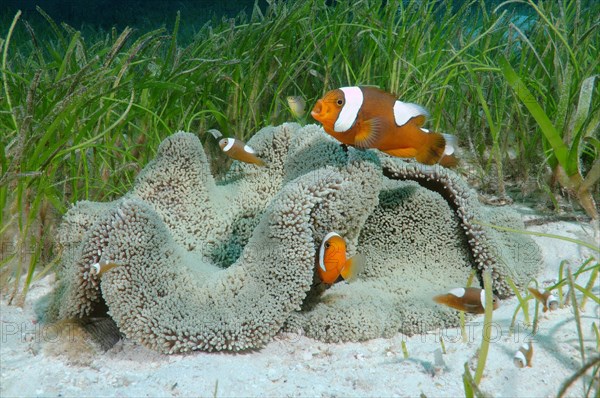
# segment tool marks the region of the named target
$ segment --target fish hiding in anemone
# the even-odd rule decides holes
[[[414,158],[419,162],[428,165],[439,164],[450,167],[456,165],[457,160],[454,154],[456,148],[455,137],[451,135],[432,132],[422,127],[428,115],[424,108],[416,104],[399,101],[394,95],[374,87],[345,87],[327,92],[315,105],[311,113],[312,117],[321,123],[325,131],[342,143],[360,148],[375,148],[395,157]]]
[[[553,296],[549,290],[543,293],[536,288],[528,287],[528,289],[535,298],[543,304],[543,312],[547,312],[548,310],[553,311],[557,309],[559,305],[558,299],[554,295]]]
[[[444,305],[460,311],[476,314],[483,314],[485,311],[485,290],[480,288],[470,287],[465,288],[456,288],[451,290],[447,293],[442,295],[438,295],[432,298],[436,303]],[[495,296],[493,296],[493,310],[497,309],[499,305],[499,299]]]
[[[348,260],[346,257],[346,244],[343,238],[338,234],[334,232],[330,232],[324,238],[319,249],[317,270],[322,282],[326,284],[332,284],[337,281],[340,276],[345,280],[349,281],[353,281],[360,272],[364,269],[365,257],[361,254],[357,254]]]
[[[234,160],[238,160],[247,163],[254,164],[258,166],[265,166],[265,162],[257,156],[253,148],[247,145],[242,141],[237,139],[231,138],[224,138],[219,141],[219,145],[225,154]]]
[[[116,267],[118,267],[120,264],[114,262],[108,261],[100,261],[97,263],[95,263],[91,265],[91,267],[95,272],[96,275],[100,277],[105,273]]]

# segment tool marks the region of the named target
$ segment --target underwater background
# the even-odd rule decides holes
[[[128,26],[143,30],[151,30],[162,25],[172,24],[177,11],[182,11],[182,25],[186,25],[186,30],[198,30],[208,21],[212,18],[231,18],[242,12],[251,13],[256,0],[220,1],[208,1],[204,0],[196,1],[174,1],[142,0],[122,1],[115,0],[81,1],[47,0],[42,1],[28,0],[6,0],[0,8],[3,15],[8,15],[10,19],[19,9],[23,11],[25,19],[36,18],[36,6],[42,7],[52,18],[70,25],[78,29],[86,28],[95,30],[116,27],[120,29]],[[256,4],[264,10],[268,4],[264,1],[260,1]]]
[[[600,170],[600,23],[600,0],[500,1],[470,0],[338,1],[326,0],[271,1],[33,1],[3,0],[0,7],[0,294],[9,312],[40,296],[35,285],[59,269],[62,253],[57,241],[61,221],[75,203],[109,203],[130,193],[138,175],[160,154],[160,144],[181,129],[200,141],[216,186],[226,185],[232,160],[225,156],[210,130],[248,142],[262,128],[296,122],[305,129],[315,128],[309,110],[326,91],[344,86],[373,85],[397,95],[401,100],[422,105],[431,113],[426,128],[457,136],[460,164],[455,170],[484,205],[523,207],[537,218],[526,227],[558,221],[576,224],[577,232],[563,231],[578,248],[563,256],[562,247],[551,240],[543,248],[555,266],[538,277],[539,283],[555,283],[561,297],[569,282],[576,315],[575,281],[588,301],[597,304],[589,314],[598,314],[598,254],[582,257],[580,246],[597,253],[597,242],[577,234],[591,220],[597,231]],[[570,365],[569,372],[585,364],[585,355],[597,354],[600,340],[596,318],[585,324],[586,341],[580,324],[566,339],[571,339],[569,361],[546,354],[546,358]],[[526,397],[530,391],[527,377],[518,384],[501,373],[497,385],[518,386]],[[539,375],[552,378],[554,392],[568,373],[555,374],[535,365]],[[582,384],[589,397],[598,392],[598,379],[586,378]],[[536,300],[514,289],[523,313]],[[410,357],[399,339],[389,356]],[[301,113],[291,109],[290,96],[305,104]],[[519,311],[506,307],[503,315],[514,322]],[[321,375],[332,353],[322,353]],[[410,356],[428,358],[429,351],[418,354],[414,344]],[[26,312],[18,322],[32,322],[33,313]],[[576,270],[571,281],[566,278],[569,263]],[[540,236],[557,231],[542,226]],[[600,362],[594,362],[592,373],[599,375]],[[205,368],[218,369],[210,357]],[[459,364],[472,360],[461,353]],[[452,376],[462,390],[462,377]],[[302,360],[315,363],[312,353]],[[564,317],[571,309],[560,308]]]
[[[373,85],[396,94],[400,99],[423,105],[432,114],[426,127],[457,136],[462,151],[459,172],[491,203],[525,202],[542,212],[598,217],[594,196],[598,197],[600,104],[598,88],[600,30],[595,17],[600,13],[600,1],[502,1],[247,1],[229,2],[185,1],[167,2],[149,1],[41,2],[8,0],[1,4],[2,86],[0,93],[1,166],[0,191],[2,250],[0,281],[3,286],[25,274],[29,275],[24,290],[11,283],[13,293],[25,292],[36,268],[54,259],[53,233],[56,223],[72,203],[82,200],[106,201],[119,197],[130,188],[138,172],[153,158],[160,141],[179,129],[197,134],[210,158],[213,174],[223,176],[231,162],[206,130],[217,129],[225,136],[247,140],[261,128],[289,121],[315,123],[311,116],[293,114],[286,99],[290,96],[301,98],[308,111],[327,90],[348,85]]]

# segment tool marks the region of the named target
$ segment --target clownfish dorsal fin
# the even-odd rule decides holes
[[[419,116],[412,117],[409,121],[409,122],[414,124],[418,127],[420,128],[424,125],[426,120],[426,116],[424,115],[417,115]]]
[[[355,135],[354,139],[354,143],[356,147],[361,148],[371,148],[380,136],[381,131],[382,127],[382,121],[378,118],[373,118],[362,122],[360,128],[359,132]]]
[[[404,102],[397,100],[394,105],[393,109],[394,117],[396,125],[400,127],[411,121],[417,125],[417,127],[421,127],[424,124],[425,120],[429,115],[426,109],[419,105],[412,103]]]
[[[347,260],[343,268],[340,273],[340,274],[346,281],[351,282],[356,279],[357,275],[358,275],[363,271],[365,266],[366,260],[365,256],[359,253]]]

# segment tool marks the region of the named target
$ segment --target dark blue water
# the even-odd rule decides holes
[[[168,27],[173,25],[177,11],[181,12],[181,29],[188,32],[199,30],[202,25],[214,18],[218,19],[234,17],[241,12],[251,14],[256,0],[173,0],[33,0],[1,0],[0,5],[0,12],[2,25],[11,19],[19,9],[23,12],[22,18],[35,23],[43,19],[36,9],[36,5],[40,7],[58,23],[64,22],[77,29],[106,30],[115,27],[120,30],[126,26],[132,27],[142,31],[155,29],[164,26]],[[261,9],[266,9],[267,4],[265,0],[256,2]]]

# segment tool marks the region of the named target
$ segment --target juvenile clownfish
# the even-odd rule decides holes
[[[332,284],[338,279],[340,275],[347,281],[351,281],[364,269],[365,257],[361,254],[357,254],[348,260],[346,257],[346,244],[343,238],[338,234],[334,232],[330,232],[324,237],[319,250],[317,270],[322,282],[326,284]]]
[[[532,342],[528,342],[523,344],[515,354],[513,360],[515,366],[519,368],[530,367],[532,366],[533,346]]]
[[[485,311],[485,290],[483,289],[471,287],[465,288],[456,288],[451,290],[446,294],[434,296],[433,299],[436,303],[445,305],[452,308],[465,312],[476,314],[483,314]],[[497,309],[499,305],[499,301],[497,297],[493,295],[493,310]]]
[[[548,291],[541,293],[537,288],[528,287],[528,289],[535,298],[543,304],[543,312],[547,312],[549,310],[553,311],[557,309],[559,305],[558,299]]]
[[[342,143],[360,148],[375,148],[393,156],[405,158],[415,158],[418,162],[429,165],[439,163],[446,166],[456,165],[455,150],[455,137],[447,134],[435,133],[423,128],[428,112],[421,106],[400,101],[391,94],[374,87],[355,87],[345,87],[327,92],[322,99],[318,100],[311,113],[312,117],[321,123],[325,131]]]
[[[306,105],[306,101],[300,96],[287,96],[286,99],[291,112],[293,116],[297,118],[301,118],[305,115],[306,111],[305,109]]]
[[[219,141],[219,144],[224,153],[228,155],[230,158],[241,161],[247,163],[255,164],[259,166],[265,166],[265,162],[261,159],[256,156],[256,152],[251,147],[247,145],[242,141],[237,139],[231,138],[224,138]]]
[[[106,261],[100,261],[100,262],[92,264],[90,268],[94,269],[95,273],[100,278],[103,274],[120,265],[114,262]]]

